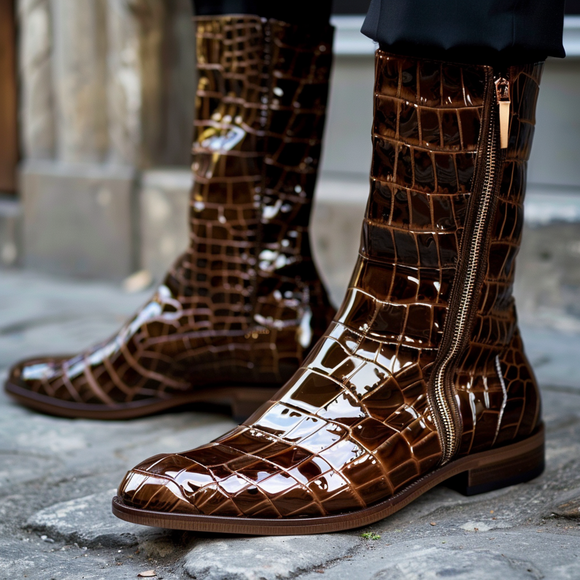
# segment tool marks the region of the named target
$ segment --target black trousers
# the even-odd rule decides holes
[[[192,0],[195,15],[238,14],[252,14],[294,24],[302,24],[309,27],[315,27],[328,24],[332,10],[332,0]]]
[[[372,0],[362,31],[386,49],[397,53],[482,63],[490,64],[496,61],[510,62],[514,64],[544,60],[547,56],[565,57],[562,40],[565,0]]]
[[[483,64],[535,62],[550,56],[565,57],[562,40],[565,0],[372,0],[361,32],[377,42],[385,50],[396,53],[464,62],[475,62]],[[333,0],[193,0],[195,14],[204,15],[235,13],[253,14],[308,26],[319,26],[329,22]]]

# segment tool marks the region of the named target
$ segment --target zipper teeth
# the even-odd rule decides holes
[[[434,394],[436,406],[443,429],[441,440],[442,446],[442,464],[447,463],[454,455],[459,443],[458,433],[460,426],[459,412],[454,399],[451,378],[452,362],[462,349],[466,331],[469,327],[471,310],[478,277],[478,267],[484,245],[487,222],[494,195],[497,157],[495,145],[496,137],[495,113],[491,111],[489,123],[489,132],[486,147],[485,159],[486,171],[473,235],[466,270],[467,279],[462,288],[451,339],[447,354],[437,369],[434,381]],[[464,240],[468,232],[463,232]]]

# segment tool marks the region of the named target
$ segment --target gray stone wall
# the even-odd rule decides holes
[[[106,74],[107,44],[104,32],[105,6],[103,0],[52,0],[50,4],[53,29],[53,45],[52,56],[53,82],[56,110],[56,158],[65,163],[90,162],[101,162],[105,157],[108,149],[107,108],[103,106],[106,96]]]
[[[194,61],[194,43],[189,0],[18,0],[18,22],[20,29],[19,69],[21,90],[21,133],[24,155],[20,170],[20,188],[23,200],[25,264],[49,272],[101,278],[121,279],[140,267],[138,204],[140,176],[144,168],[159,165],[181,165],[188,162],[193,115]]]

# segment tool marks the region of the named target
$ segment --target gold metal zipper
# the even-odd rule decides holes
[[[487,112],[488,122],[483,134],[483,153],[478,162],[484,175],[474,181],[474,193],[482,191],[471,207],[464,232],[460,259],[456,275],[457,286],[451,297],[447,318],[449,324],[446,328],[430,384],[429,397],[440,437],[442,452],[441,464],[445,464],[453,458],[459,446],[462,430],[462,420],[457,401],[457,394],[453,383],[456,366],[467,345],[475,313],[477,293],[482,283],[488,248],[489,225],[495,209],[495,196],[499,178],[498,161],[502,156],[498,146],[498,135],[497,120],[499,116],[499,143],[501,149],[507,148],[510,105],[510,89],[509,80],[503,76],[495,80],[495,92],[488,76],[488,94],[499,106],[499,115],[490,107]]]

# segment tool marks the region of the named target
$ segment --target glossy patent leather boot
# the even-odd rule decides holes
[[[514,67],[501,71],[484,66],[463,66],[394,56],[377,51],[371,191],[364,222],[360,253],[346,298],[333,323],[298,372],[278,394],[243,425],[207,445],[185,453],[157,455],[128,472],[113,503],[114,514],[136,523],[180,529],[243,534],[302,534],[337,531],[367,525],[394,512],[444,480],[469,495],[528,480],[542,473],[544,460],[539,390],[521,344],[512,294],[514,263],[522,230],[526,164],[531,144],[541,65]]]
[[[13,367],[6,385],[7,392],[24,404],[44,412],[71,417],[114,419],[136,417],[199,401],[232,404],[234,414],[247,417],[293,375],[334,316],[311,256],[308,226],[320,155],[332,54],[332,28],[310,34],[295,26],[251,16],[196,18],[199,79],[192,166],[195,180],[191,196],[190,247],[178,260],[150,301],[111,339],[77,356],[28,360]]]

